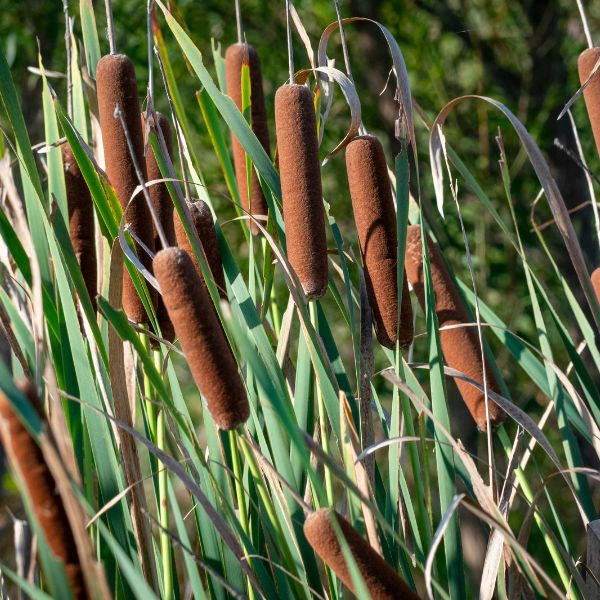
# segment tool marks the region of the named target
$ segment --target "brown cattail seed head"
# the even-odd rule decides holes
[[[600,70],[598,70],[583,92],[584,98],[598,153],[600,157]],[[580,54],[578,61],[578,68],[580,81],[582,85],[587,81],[596,63],[600,58],[600,48],[596,47],[587,49]]]
[[[319,298],[325,293],[328,281],[328,262],[323,210],[322,193],[315,112],[311,92],[307,87],[295,84],[282,85],[277,91],[275,99],[275,115],[284,218],[286,229],[287,256],[308,298]]]
[[[140,117],[140,110],[134,66],[126,55],[106,55],[98,62],[96,77],[100,124],[102,132],[107,175],[124,210],[126,222],[130,224],[133,231],[150,250],[154,250],[154,229],[150,213],[144,196],[141,192],[129,203],[131,196],[139,183],[124,131],[119,119],[115,117],[115,107],[119,107],[132,140],[136,160],[145,177],[144,143]],[[129,318],[138,323],[148,322],[148,318],[142,302],[126,270],[123,275],[123,307]],[[151,269],[151,259],[141,247],[135,246],[140,260],[147,268]],[[149,290],[153,303],[156,303],[156,294],[151,286]]]
[[[594,290],[599,303],[600,301],[600,267],[599,267],[595,269],[591,275],[591,279]]]
[[[174,246],[176,242],[173,217],[174,207],[166,183],[160,183],[149,186],[148,191],[155,211],[161,224],[169,245]],[[174,330],[161,297],[159,296],[157,300],[156,314],[162,337],[170,342],[174,340]],[[160,126],[170,158],[172,154],[172,134],[169,119],[161,113],[155,113],[156,121],[151,116],[149,126],[156,131]],[[146,168],[148,181],[164,179],[152,148],[149,144],[146,155]],[[159,249],[162,244],[157,232],[155,232],[154,241],[154,248]],[[145,127],[146,119],[146,113],[142,114],[142,126]]]
[[[348,522],[335,511],[331,509],[321,509],[311,514],[306,520],[304,526],[304,533],[307,540],[315,552],[336,575],[351,592],[355,592],[349,568],[344,557],[338,536],[332,520],[336,520],[372,600],[413,600],[419,598],[401,578],[370,545]]]
[[[18,473],[30,499],[31,508],[53,554],[64,563],[66,573],[73,597],[77,599],[84,599],[88,597],[74,539],[66,513],[54,479],[45,461],[42,451],[23,424],[4,393],[0,391],[0,439],[12,466]],[[21,392],[28,397],[33,406],[39,408],[39,402],[34,386],[27,382],[17,384]]]
[[[399,335],[398,330],[397,253],[397,232],[395,211],[383,148],[376,137],[367,134],[351,141],[346,150],[346,166],[354,215],[365,273],[367,290],[376,328],[377,338],[381,344],[392,349],[398,339],[402,347],[410,344],[413,338],[412,310],[406,277],[404,273]]]
[[[65,142],[61,146],[68,209],[70,238],[94,309],[96,309],[97,283],[97,269],[95,239],[94,210],[92,198],[84,178],[79,168],[69,144]]]
[[[185,251],[177,248],[168,248],[157,253],[153,262],[155,276],[160,286],[165,304],[195,381],[201,393],[207,401],[209,411],[218,426],[222,429],[231,430],[244,423],[249,418],[249,405],[245,389],[234,358],[209,295],[198,275],[191,258]]]
[[[210,207],[202,199],[188,204],[194,228],[202,244],[208,265],[218,288],[221,298],[227,299],[226,288],[222,262]],[[198,274],[204,284],[202,272],[184,228],[183,224],[177,215],[175,215],[175,231],[178,246],[190,256]]]
[[[476,328],[470,326],[445,329],[440,328],[463,324],[470,321],[459,294],[437,247],[428,238],[428,249],[435,302],[435,308],[440,329],[440,342],[445,361],[448,366],[461,372],[483,385],[483,366],[481,352]],[[425,290],[420,225],[408,226],[406,256],[406,271],[409,281],[419,300],[421,305],[425,310]],[[486,410],[484,393],[465,381],[455,379],[458,389],[464,401],[480,430],[486,431]],[[494,428],[502,422],[505,416],[504,412],[489,398],[489,415],[491,427]],[[499,394],[499,388],[491,368],[486,364],[486,376],[488,388]]]
[[[270,155],[270,144],[261,69],[259,56],[254,48],[249,44],[236,43],[228,47],[225,55],[226,77],[227,92],[241,112],[242,108],[242,97],[241,80],[242,66],[245,59],[249,66],[250,76],[251,122],[252,129],[266,152]],[[236,137],[232,134],[232,142],[237,183],[243,208],[253,215],[268,215],[268,208],[256,172],[252,171],[251,202],[251,207],[248,198],[248,189],[245,151]],[[256,235],[260,231],[254,222],[251,222],[251,232]]]

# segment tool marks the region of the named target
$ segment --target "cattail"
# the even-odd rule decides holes
[[[226,288],[222,262],[210,207],[201,199],[188,204],[193,226],[202,244],[209,268],[217,286],[221,298],[227,299]],[[186,251],[191,258],[198,274],[204,284],[202,272],[184,228],[183,224],[177,214],[174,220],[177,243],[180,248]]]
[[[133,160],[129,150],[125,133],[120,121],[115,115],[115,107],[119,107],[131,139],[137,163],[145,176],[144,146],[136,79],[133,64],[127,56],[117,54],[104,56],[97,64],[97,89],[100,123],[102,132],[107,175],[124,210],[126,221],[137,236],[152,252],[154,248],[154,229],[150,213],[143,194],[139,194],[130,202],[131,195],[139,184]],[[148,318],[142,302],[128,273],[124,270],[123,279],[123,306],[129,318],[138,323],[148,322]],[[150,269],[151,257],[137,244],[136,249],[141,262]],[[152,302],[156,303],[156,294],[151,286],[149,290]]]
[[[242,98],[241,79],[242,67],[244,63],[249,65],[251,108],[251,125],[253,131],[267,153],[270,154],[270,144],[260,61],[259,57],[255,49],[249,44],[236,43],[228,47],[225,57],[227,92],[241,112],[242,108]],[[237,183],[243,208],[254,216],[267,216],[268,208],[256,172],[252,171],[251,201],[249,206],[245,150],[232,133],[232,142]],[[251,221],[251,232],[256,235],[261,230]]]
[[[440,328],[469,323],[470,321],[459,294],[437,247],[428,238],[428,249],[435,302],[435,308]],[[477,330],[471,326],[440,329],[441,348],[447,365],[461,372],[483,385],[483,365]],[[421,305],[425,311],[425,300],[423,263],[420,225],[408,226],[406,254],[406,272],[410,283],[418,298]],[[486,431],[486,409],[484,393],[466,381],[455,379],[458,389],[467,407],[471,413],[480,430]],[[493,428],[502,422],[505,416],[503,411],[489,398],[488,406],[490,423]],[[492,371],[486,362],[486,379],[488,388],[498,393],[499,388]]]
[[[335,511],[331,509],[322,509],[313,513],[306,519],[303,530],[307,540],[315,552],[336,575],[351,592],[355,592],[350,570],[343,555],[342,548],[333,521],[335,519],[358,569],[372,600],[411,600],[419,598],[402,579],[353,527],[350,523]]]
[[[18,474],[29,496],[32,511],[53,554],[63,562],[72,594],[75,599],[87,599],[86,588],[74,538],[56,483],[45,461],[42,451],[23,424],[4,393],[0,391],[0,439],[13,468]],[[34,386],[27,382],[19,382],[18,387],[35,408],[39,408],[39,401]]]
[[[375,322],[377,338],[381,344],[392,349],[398,340],[401,346],[409,345],[413,338],[412,308],[405,273],[403,277],[403,287],[400,317],[400,327],[398,331],[397,252],[397,232],[395,211],[383,148],[378,139],[370,134],[356,138],[348,144],[346,151],[346,166],[354,215],[364,268],[367,291]]]
[[[148,191],[159,221],[169,245],[174,246],[176,242],[173,217],[174,207],[166,183],[160,183],[149,186]],[[156,315],[162,338],[171,342],[174,338],[174,330],[161,297],[159,295],[157,302]],[[169,120],[164,114],[156,112],[156,123],[151,116],[149,125],[154,130],[160,129],[163,135],[169,156],[172,157],[172,134]],[[149,182],[163,178],[152,147],[148,146],[146,157],[146,169]],[[159,249],[162,244],[157,232],[155,232],[154,241],[154,248]],[[146,113],[142,114],[142,125],[145,125]]]
[[[299,279],[307,298],[319,298],[325,293],[328,282],[328,265],[326,239],[323,214],[322,193],[315,114],[311,92],[307,87],[295,84],[286,84],[278,89],[275,99],[275,115],[284,218],[286,229],[287,253],[289,261]]]
[[[231,430],[244,423],[249,418],[249,406],[245,389],[234,358],[210,297],[198,274],[191,258],[185,251],[177,248],[166,248],[157,253],[153,261],[154,273],[159,284],[167,310],[197,386],[207,402],[209,411],[217,425],[222,429]]]
[[[90,192],[73,154],[71,147],[66,141],[61,146],[68,210],[70,236],[73,248],[79,264],[94,310],[96,310],[97,280],[97,269],[95,239],[94,212],[93,203]]]
[[[590,122],[598,153],[600,156],[600,69],[594,76],[583,92],[588,115]],[[580,81],[582,85],[587,81],[596,63],[600,57],[600,48],[595,47],[587,49],[580,54],[578,61],[578,68]]]
[[[600,267],[599,267],[595,269],[591,275],[591,279],[592,283],[598,302],[600,302]]]

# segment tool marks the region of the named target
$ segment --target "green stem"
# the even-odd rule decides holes
[[[245,496],[243,485],[243,476],[238,446],[237,441],[238,435],[236,431],[229,431],[229,437],[234,476],[234,484],[238,508],[239,518],[242,529],[247,536],[250,537],[250,530],[248,517],[246,509]],[[251,600],[255,599],[255,594],[254,589],[250,581],[248,581],[248,595]]]
[[[321,438],[321,442],[323,450],[326,454],[329,454],[329,440],[327,432],[327,422],[325,412],[324,400],[316,373],[315,372],[314,382],[315,396],[317,401]],[[333,506],[334,499],[332,475],[330,469],[324,464],[325,483],[327,499],[329,506]],[[315,330],[318,335],[318,319],[315,301],[309,303],[310,319]]]
[[[170,538],[168,534],[169,525],[168,492],[168,470],[162,465],[159,471],[158,478],[158,488],[159,520],[161,527],[160,540],[161,554],[163,573],[163,597],[168,600],[174,597],[172,563],[171,547]],[[164,451],[166,446],[166,441],[165,437],[166,433],[164,407],[158,413],[156,421],[156,443],[159,449]],[[161,355],[159,351],[154,351],[154,357],[155,365],[160,373],[161,367]]]

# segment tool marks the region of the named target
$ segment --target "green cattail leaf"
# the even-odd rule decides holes
[[[226,62],[221,50],[221,43],[213,38],[211,38],[211,46],[218,84],[220,89],[223,94],[227,94],[226,83]]]
[[[195,94],[198,101],[207,130],[216,155],[217,155],[229,193],[236,203],[240,202],[237,186],[237,182],[227,144],[215,105],[205,89]]]
[[[431,278],[426,231],[421,227],[424,280],[425,281],[426,317],[429,342],[429,356],[431,399],[432,414],[446,430],[450,432],[450,423],[444,374],[444,365],[441,350],[434,295]],[[446,567],[450,596],[454,600],[465,598],[464,568],[458,516],[454,513],[448,522],[444,535],[444,549],[446,560]],[[456,485],[455,480],[456,470],[453,450],[444,444],[443,434],[439,436],[434,423],[433,427],[436,440],[436,460],[438,479],[440,514],[443,515],[452,504],[456,495]]]
[[[28,285],[32,285],[31,272],[31,267],[29,259],[25,250],[13,227],[4,211],[0,211],[0,234],[18,268]]]
[[[42,94],[44,121],[45,141],[47,149],[46,156],[48,172],[48,195],[50,202],[57,201],[60,213],[64,222],[68,224],[68,210],[65,185],[63,171],[63,163],[60,149],[56,144],[60,138],[57,121],[49,86],[46,78],[41,56],[38,54],[39,67],[42,74]]]
[[[71,76],[72,86],[73,122],[75,127],[78,131],[86,144],[89,144],[88,129],[88,123],[84,96],[82,76],[79,64],[79,56],[77,40],[72,34],[70,39],[71,47]]]
[[[80,16],[87,67],[91,77],[95,80],[96,66],[101,56],[98,36],[94,11],[93,5],[91,0],[80,0],[79,6],[80,8]]]
[[[51,277],[48,259],[48,249],[45,237],[42,213],[46,205],[43,194],[41,182],[33,154],[29,137],[10,70],[3,51],[0,47],[0,97],[6,114],[7,120],[15,135],[15,142],[24,194],[25,203],[30,229],[43,282],[47,290]]]

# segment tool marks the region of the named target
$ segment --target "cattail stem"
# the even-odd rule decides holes
[[[250,526],[246,504],[246,495],[243,484],[243,470],[241,464],[239,449],[237,444],[238,436],[236,432],[230,430],[229,435],[229,443],[231,454],[233,470],[233,483],[235,489],[240,525],[246,535],[250,535]],[[252,583],[247,579],[248,598],[253,599],[256,597]],[[247,551],[245,549],[246,559],[250,559]]]
[[[243,37],[243,33],[242,20],[241,13],[240,0],[235,0],[235,10],[236,18],[237,34],[237,38],[238,44],[242,44],[244,40]]]
[[[585,37],[589,48],[593,48],[594,46],[591,34],[587,17],[583,4],[582,0],[576,0],[581,19]]]
[[[168,248],[158,252],[153,262],[154,272],[160,286],[164,302],[194,379],[198,388],[208,404],[208,408],[217,426],[226,430],[234,429],[245,422],[249,416],[249,406],[246,392],[235,359],[222,328],[213,303],[197,272],[190,256],[183,250],[176,248]]]
[[[63,10],[65,21],[65,44],[66,48],[67,78],[67,113],[69,118],[73,119],[73,99],[72,97],[73,93],[72,72],[71,74],[72,64],[71,39],[71,27],[68,8],[68,0],[63,0]]]
[[[105,6],[107,22],[107,35],[109,43],[110,53],[111,55],[115,55],[117,52],[115,38],[114,24],[112,8],[112,0],[105,0]]]
[[[352,593],[356,592],[349,567],[342,549],[341,536],[354,561],[372,600],[418,600],[418,596],[356,530],[348,521],[332,509],[322,509],[313,513],[306,519],[303,529],[307,540],[315,552]]]
[[[147,43],[148,65],[148,104],[153,107],[154,99],[154,72],[153,49],[152,20],[152,13],[154,4],[154,0],[147,0]]]
[[[294,67],[293,46],[292,36],[291,21],[291,0],[286,0],[286,29],[287,39],[288,59],[289,79],[290,85],[295,83]]]
[[[334,0],[340,35],[346,73],[351,82],[353,82],[353,78],[351,70],[349,55],[343,24],[343,22],[339,0]]]
[[[324,453],[329,455],[330,450],[329,435],[327,429],[327,420],[324,399],[316,371],[314,377],[314,389],[316,401],[318,408],[318,414],[321,437],[321,441]],[[328,504],[332,504],[334,500],[333,480],[331,471],[326,464],[324,470],[326,494]],[[310,303],[309,307],[309,311],[311,323],[318,335],[318,321],[317,308],[315,303]]]
[[[163,598],[171,598],[173,594],[172,548],[169,533],[168,477],[168,470],[163,465],[159,472],[158,479],[159,520],[161,527],[160,539],[163,576]],[[158,448],[164,451],[166,447],[165,407],[159,409],[156,424],[156,443]],[[155,350],[154,355],[155,366],[160,374],[161,371],[162,354]]]

